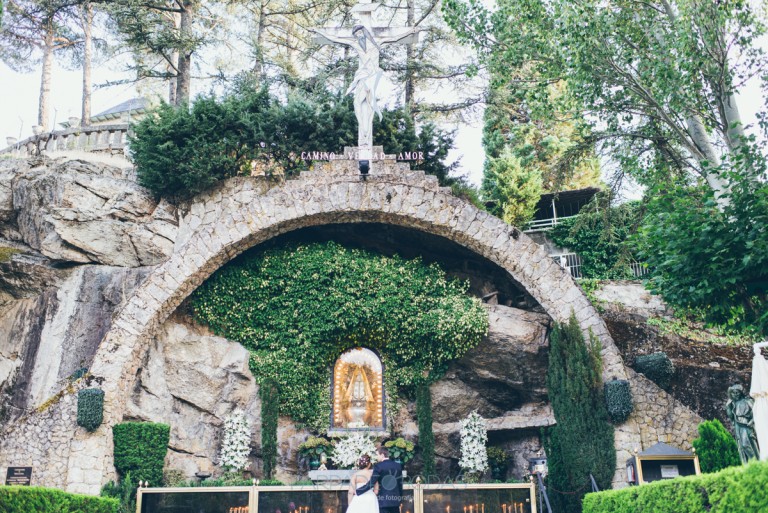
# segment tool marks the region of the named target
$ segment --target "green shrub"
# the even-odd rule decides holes
[[[422,457],[422,471],[428,482],[435,472],[434,434],[433,429],[431,392],[428,385],[420,385],[416,391],[416,410],[419,434],[418,442]]]
[[[0,491],[0,510],[4,513],[119,513],[119,502],[114,499],[72,494],[60,490],[40,487],[14,486],[1,486]]]
[[[610,490],[586,495],[583,502],[583,513],[765,513],[768,509],[768,462],[753,462],[749,466],[729,468],[716,473],[659,481],[645,485],[617,490]]]
[[[264,476],[268,481],[272,477],[276,469],[277,461],[277,432],[279,416],[279,396],[277,387],[273,382],[269,381],[261,385],[260,390],[261,405],[262,447],[263,470]]]
[[[138,123],[130,140],[130,147],[140,183],[158,195],[172,198],[190,197],[209,188],[219,181],[236,176],[249,176],[253,166],[268,173],[283,172],[290,176],[308,168],[309,162],[300,158],[302,150],[311,151],[341,152],[344,146],[355,146],[357,142],[356,122],[351,97],[322,91],[310,94],[295,92],[284,102],[271,95],[266,89],[244,79],[222,99],[211,96],[199,96],[188,109],[162,104]],[[447,176],[456,166],[445,162],[449,151],[453,144],[454,134],[440,129],[430,122],[417,127],[412,118],[403,108],[394,110],[384,110],[382,119],[374,119],[374,139],[387,153],[398,154],[404,151],[421,151],[425,157],[423,161],[413,162],[415,168],[438,177],[441,185],[449,185],[458,179]]]
[[[707,473],[715,472],[731,466],[736,466],[741,464],[737,443],[733,436],[727,430],[718,419],[709,421],[705,421],[699,424],[698,429],[699,437],[693,441],[693,445],[699,458],[701,471]]]
[[[114,455],[115,467],[120,476],[131,475],[135,481],[148,481],[151,486],[161,486],[163,481],[163,470],[164,462],[170,437],[170,427],[165,424],[142,422],[126,422],[113,426]]]
[[[136,507],[137,482],[132,479],[130,473],[128,473],[116,482],[112,481],[108,482],[102,487],[100,495],[103,497],[113,498],[119,501],[119,513],[135,513]]]
[[[91,432],[96,430],[101,424],[103,419],[103,409],[104,393],[101,389],[93,388],[91,389],[83,389],[78,392],[77,417],[77,424],[82,427]]]
[[[581,498],[588,488],[590,472],[601,489],[610,488],[616,465],[616,455],[614,447],[614,429],[610,422],[603,393],[599,343],[592,335],[586,343],[580,327],[573,313],[568,323],[556,323],[550,337],[550,351],[547,378],[547,389],[557,423],[543,433],[549,468],[548,483],[553,509],[559,513],[577,513],[581,511]]]
[[[665,352],[657,352],[647,355],[643,355],[636,357],[634,367],[636,371],[642,373],[649,379],[654,382],[662,388],[667,388],[670,384],[675,371],[674,365]]]
[[[634,243],[630,240],[630,236],[635,230],[642,217],[639,202],[626,203],[616,207],[597,209],[597,198],[589,205],[583,208],[578,216],[560,220],[548,233],[548,237],[557,245],[579,254],[581,258],[581,273],[583,278],[610,279],[631,279],[635,277],[627,264],[633,260]]]
[[[625,421],[629,416],[633,410],[633,401],[629,382],[625,380],[613,380],[605,383],[604,387],[604,391],[607,409],[612,422],[615,424],[619,424]]]

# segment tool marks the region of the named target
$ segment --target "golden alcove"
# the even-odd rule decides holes
[[[333,408],[331,422],[331,429],[374,431],[380,431],[385,429],[383,376],[383,366],[381,360],[374,351],[364,348],[354,348],[343,353],[338,359],[334,367],[332,390],[332,402]]]

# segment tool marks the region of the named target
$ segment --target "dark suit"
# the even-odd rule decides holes
[[[400,505],[403,500],[403,484],[402,465],[392,460],[388,459],[374,465],[371,478],[367,484],[357,489],[355,494],[360,495],[370,490],[378,483],[379,485],[378,498],[379,508],[382,513],[398,513]]]

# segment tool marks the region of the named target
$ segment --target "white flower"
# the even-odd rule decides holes
[[[220,459],[221,466],[227,469],[236,471],[245,469],[248,464],[248,457],[250,453],[251,431],[250,423],[242,410],[236,410],[233,414],[227,417],[224,422],[224,429]]]
[[[488,469],[488,463],[486,446],[487,440],[487,431],[484,419],[476,411],[472,411],[461,423],[460,438],[461,436],[461,458],[458,464],[464,471],[482,473]]]
[[[342,438],[335,443],[332,459],[339,465],[343,467],[351,467],[356,465],[358,460],[365,454],[369,455],[373,460],[376,453],[376,447],[372,438],[359,434],[355,434],[350,436]]]

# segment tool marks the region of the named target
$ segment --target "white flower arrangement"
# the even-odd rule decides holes
[[[237,471],[245,469],[248,465],[248,457],[250,453],[251,431],[251,426],[249,421],[242,410],[234,410],[236,411],[225,419],[220,461],[221,466],[230,471]]]
[[[342,438],[335,442],[332,459],[341,467],[354,467],[362,455],[366,454],[370,456],[372,460],[375,460],[376,451],[376,447],[372,438],[361,434],[355,434],[350,436]]]
[[[485,421],[476,411],[472,411],[465,419],[461,421],[460,435],[461,439],[461,458],[458,465],[466,472],[478,475],[484,473],[488,468],[488,462],[486,445],[487,441],[487,430]]]

